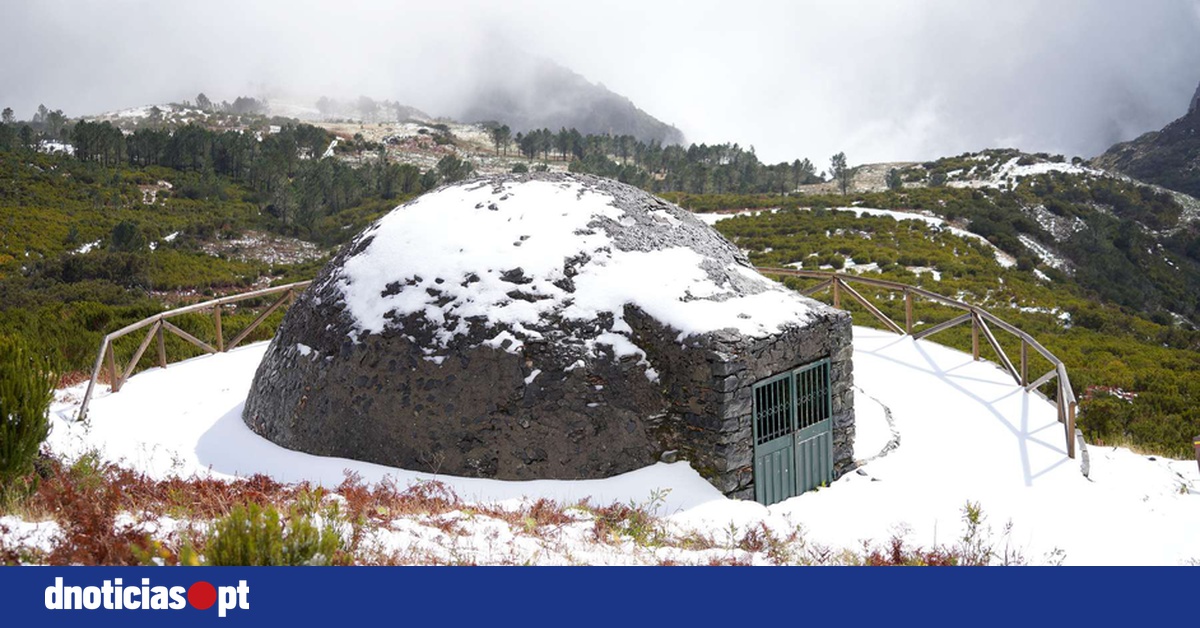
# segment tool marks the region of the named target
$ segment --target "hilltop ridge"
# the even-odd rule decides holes
[[[1123,173],[1136,178],[1196,197],[1200,196],[1200,87],[1199,85],[1186,113],[1160,130],[1146,133],[1133,140],[1116,144],[1089,162],[1094,166]]]

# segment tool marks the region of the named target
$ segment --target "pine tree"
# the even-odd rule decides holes
[[[50,425],[47,413],[52,397],[55,378],[42,360],[33,354],[18,340],[0,336],[0,498],[8,499],[20,479],[30,474],[41,444],[49,433]]]
[[[844,152],[840,152],[831,157],[831,167],[830,172],[833,178],[838,184],[840,190],[843,195],[847,194],[848,189],[851,177],[851,172]]]

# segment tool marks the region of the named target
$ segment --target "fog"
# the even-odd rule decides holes
[[[961,0],[776,2],[658,1],[580,3],[549,0],[509,0],[505,2],[291,2],[115,0],[104,2],[49,2],[18,0],[4,2],[0,58],[0,103],[27,119],[40,102],[75,116],[134,106],[193,98],[201,91],[216,101],[247,95],[311,105],[319,95],[397,100],[435,114],[453,115],[464,107],[463,97],[498,68],[514,67],[497,51],[516,50],[551,59],[627,97],[648,113],[683,130],[690,141],[750,144],[766,162],[808,157],[823,168],[832,153],[845,150],[852,164],[890,160],[917,160],[999,146],[1091,157],[1111,144],[1160,127],[1183,114],[1200,79],[1200,0],[1141,2],[1082,0],[982,2]]]

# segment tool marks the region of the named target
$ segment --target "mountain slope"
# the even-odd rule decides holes
[[[495,120],[509,125],[514,132],[545,128],[553,130],[574,128],[585,134],[631,135],[644,142],[657,141],[663,144],[682,144],[685,138],[680,130],[655,118],[637,107],[627,98],[611,91],[602,85],[594,84],[575,72],[547,60],[518,57],[515,63],[519,68],[514,72],[511,68],[487,68],[483,74],[490,78],[479,84],[467,98],[462,110],[457,117],[468,122]]]
[[[1116,144],[1091,162],[1095,166],[1124,173],[1135,178],[1194,196],[1200,196],[1200,87],[1198,87],[1187,114],[1158,131],[1147,133],[1131,141]]]
[[[1045,271],[1057,270],[1104,299],[1149,314],[1181,316],[1194,326],[1200,322],[1195,295],[1200,289],[1200,232],[1196,200],[1098,169],[1067,163],[1060,158],[1002,150],[939,160],[905,173],[907,177],[928,181],[939,177],[947,187],[973,190],[970,198],[962,197],[958,204],[948,198],[928,208],[939,216],[968,220],[970,230],[993,241],[1013,256],[1042,264]]]

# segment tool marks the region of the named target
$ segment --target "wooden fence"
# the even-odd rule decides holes
[[[132,374],[152,342],[157,341],[158,366],[165,368],[168,363],[166,352],[165,332],[170,332],[206,352],[212,354],[228,351],[236,347],[271,314],[288,302],[294,300],[296,294],[309,285],[310,280],[267,288],[191,305],[157,314],[108,334],[103,339],[78,416],[80,420],[84,419],[95,387],[107,362],[107,368],[112,392],[118,392]],[[281,295],[267,307],[247,326],[226,343],[222,322],[222,313],[225,306],[273,295]],[[200,339],[171,322],[172,318],[211,310],[215,331],[214,345]],[[143,329],[149,327],[139,346],[123,369],[118,364],[113,344],[115,340]]]
[[[1057,389],[1055,397],[1059,422],[1064,424],[1067,454],[1071,458],[1075,457],[1075,426],[1077,402],[1065,364],[1026,332],[1002,320],[984,309],[917,287],[885,280],[829,271],[817,271],[777,268],[758,268],[759,273],[821,280],[817,284],[802,290],[803,294],[810,296],[825,290],[832,290],[833,307],[841,308],[842,299],[847,297],[860,305],[891,331],[918,339],[924,338],[961,324],[970,323],[973,358],[980,359],[981,337],[992,348],[1001,367],[1010,374],[1017,383],[1029,392],[1056,379]],[[903,293],[905,317],[903,327],[884,314],[851,284],[857,284]],[[914,331],[913,301],[916,296],[964,311],[960,316]],[[993,326],[1015,336],[1020,342],[1020,364],[1015,365],[1005,352],[992,330]],[[1030,348],[1051,362],[1052,369],[1031,381],[1028,373]]]
[[[921,339],[961,324],[971,323],[972,357],[980,360],[981,338],[994,350],[1000,365],[1020,385],[1030,392],[1051,381],[1057,382],[1056,400],[1059,421],[1064,424],[1068,456],[1074,459],[1076,449],[1074,437],[1077,401],[1064,363],[1027,333],[981,308],[914,286],[873,278],[835,272],[774,268],[757,268],[762,274],[788,276],[821,280],[817,284],[802,290],[807,297],[825,290],[832,290],[833,305],[840,308],[843,297],[848,297],[859,304],[891,331]],[[226,297],[173,310],[150,317],[109,334],[103,340],[79,414],[80,420],[85,417],[91,396],[107,360],[112,392],[117,392],[132,373],[153,340],[157,339],[159,367],[167,367],[164,332],[170,332],[209,353],[228,351],[240,343],[274,311],[295,297],[296,293],[309,285],[309,280]],[[282,295],[227,344],[224,340],[221,318],[223,306],[275,294]],[[905,317],[903,327],[884,314],[851,284],[859,284],[903,293]],[[914,331],[913,301],[916,296],[965,312],[954,318]],[[170,322],[171,317],[212,310],[215,327],[215,346],[201,340]],[[112,341],[150,326],[139,347],[123,370],[118,368]],[[1020,340],[1020,364],[1014,365],[993,333],[991,325],[1008,333]],[[1030,348],[1053,364],[1049,371],[1031,380],[1028,373]]]

